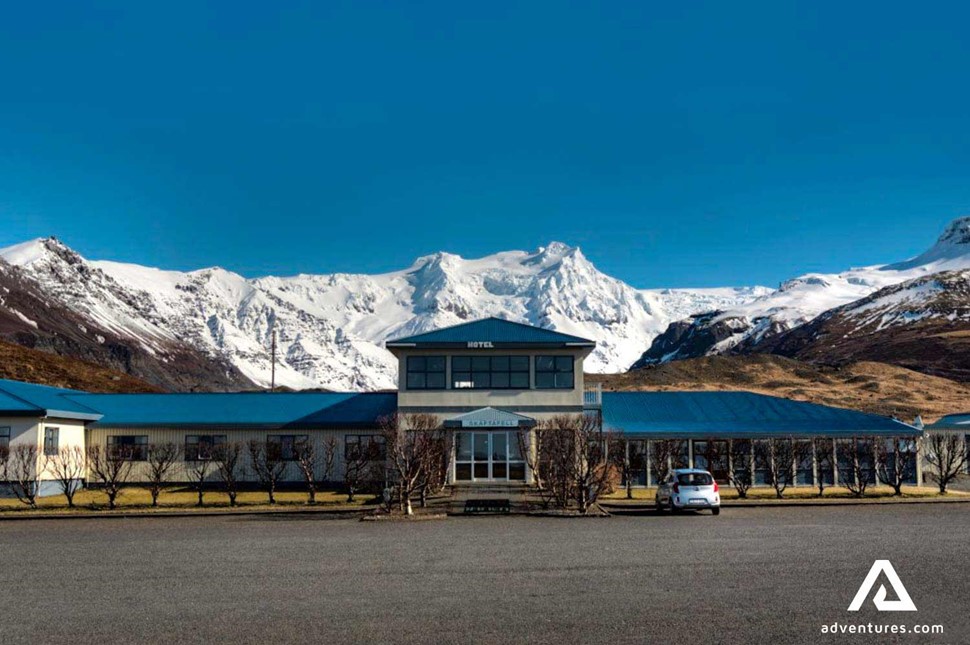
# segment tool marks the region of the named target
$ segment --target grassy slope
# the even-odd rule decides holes
[[[837,368],[816,366],[777,356],[767,355],[719,356],[690,359],[616,375],[587,375],[587,382],[602,382],[605,390],[745,390],[886,415],[895,415],[908,422],[919,413],[927,424],[945,414],[970,411],[970,385],[928,375],[891,365],[869,362],[854,363]]]
[[[154,392],[163,391],[157,387],[134,377],[83,361],[23,347],[15,344],[0,341],[0,378],[38,383],[48,385],[95,392]]]

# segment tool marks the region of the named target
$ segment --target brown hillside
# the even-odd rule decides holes
[[[851,363],[838,367],[815,366],[779,356],[768,355],[718,356],[689,359],[648,367],[617,375],[586,375],[587,382],[602,382],[605,390],[745,390],[885,415],[893,415],[910,423],[918,413],[928,424],[947,413],[970,411],[970,385],[882,363],[868,362]]]
[[[131,376],[76,359],[68,358],[6,342],[0,341],[0,378],[95,392],[159,392],[164,390]]]

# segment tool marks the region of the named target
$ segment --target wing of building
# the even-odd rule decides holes
[[[601,392],[597,384],[585,384],[583,362],[596,345],[592,340],[499,319],[490,318],[389,341],[385,345],[399,360],[398,392],[360,393],[276,393],[96,394],[10,381],[0,381],[0,448],[13,451],[19,445],[35,445],[42,489],[50,489],[50,475],[43,473],[43,460],[72,445],[113,451],[134,462],[132,480],[143,479],[150,446],[172,443],[180,447],[182,459],[171,480],[188,480],[193,463],[217,459],[225,445],[255,441],[270,447],[285,460],[294,460],[296,448],[309,442],[321,453],[332,451],[334,466],[318,478],[342,481],[346,459],[368,445],[375,460],[381,459],[381,420],[395,414],[435,416],[449,435],[448,482],[458,484],[533,481],[526,457],[535,428],[554,418],[572,415],[597,418],[604,432],[626,437],[626,450],[649,457],[653,441],[675,441],[677,447],[671,458],[675,464],[709,468],[718,478],[726,478],[730,442],[755,442],[780,437],[794,440],[871,441],[887,437],[915,437],[922,430],[890,418],[745,392]],[[836,475],[812,463],[799,465],[799,482],[806,484]],[[648,458],[636,483],[654,484]],[[294,481],[301,478],[295,466],[289,474]]]

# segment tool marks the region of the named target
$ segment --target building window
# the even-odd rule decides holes
[[[529,389],[529,356],[454,356],[452,360],[452,380],[454,389]]]
[[[365,458],[372,461],[382,461],[386,459],[386,449],[384,436],[378,435],[345,435],[345,460],[355,460],[361,458]]]
[[[8,425],[8,427],[0,427],[0,453],[6,454],[9,450],[9,446],[11,433],[11,429]]]
[[[445,389],[446,384],[445,365],[445,356],[408,356],[407,360],[406,373],[406,389],[411,390]]]
[[[227,441],[226,435],[186,435],[185,442],[184,457],[185,461],[207,461],[217,459]]]
[[[814,485],[814,467],[812,449],[810,440],[796,440],[796,454],[798,458],[795,465],[796,469],[795,485]]]
[[[671,464],[674,469],[690,468],[690,448],[688,440],[672,440],[671,453]]]
[[[703,469],[709,471],[718,483],[729,484],[729,457],[728,442],[724,440],[712,440],[708,441],[693,441],[693,452],[694,468]]]
[[[647,441],[643,440],[626,440],[627,460],[630,480],[630,484],[634,486],[647,486],[648,453],[647,448]],[[626,486],[626,480],[621,483]]]
[[[753,485],[769,485],[770,481],[770,440],[756,440],[753,445],[754,449],[754,459],[755,467]]]
[[[298,457],[298,452],[299,448],[307,443],[308,439],[308,435],[267,435],[267,453],[270,458],[285,461],[296,461]]]
[[[59,452],[59,427],[46,427],[44,437],[44,456],[56,456]]]
[[[572,356],[536,356],[536,372],[535,377],[537,389],[572,389],[574,385],[574,360]]]
[[[135,461],[146,461],[148,450],[148,435],[121,435],[119,436],[109,436],[107,445],[110,453],[124,460]]]

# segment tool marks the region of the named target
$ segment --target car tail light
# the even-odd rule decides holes
[[[679,483],[675,483],[672,489],[674,493],[679,493]]]
[[[719,486],[717,482],[715,481],[713,484],[713,488],[714,492],[719,492]]]

